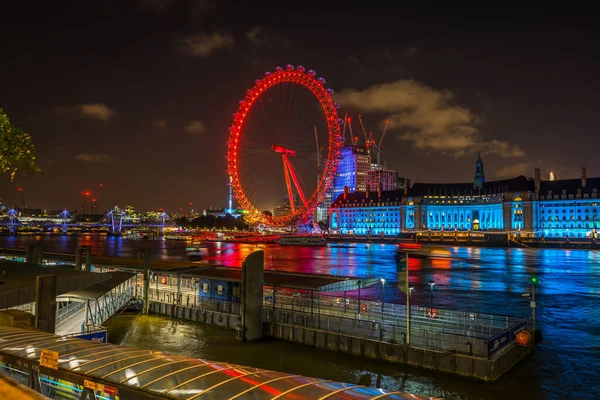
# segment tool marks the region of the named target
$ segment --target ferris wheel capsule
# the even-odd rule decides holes
[[[242,105],[244,102],[244,100],[239,100],[238,103],[240,105]]]
[[[317,75],[315,74],[317,73],[313,70],[308,70],[308,75],[313,76]]]
[[[275,66],[275,71],[279,72],[283,71],[283,68],[279,66],[277,66],[276,68]]]
[[[321,77],[320,77],[317,79],[320,83],[325,84],[326,82],[325,78]]]
[[[288,64],[287,63],[286,68],[289,71],[293,71],[295,69],[293,65],[292,64]]]
[[[296,69],[300,72],[305,72],[305,67],[301,65],[299,65]]]
[[[345,119],[340,118],[339,120],[338,118],[338,123],[341,125],[343,125],[345,121],[343,120]]]
[[[328,94],[332,95],[334,94],[334,90],[330,88],[328,88],[326,89],[327,93],[330,93]]]
[[[336,109],[342,108],[341,107],[341,106],[339,102],[334,102],[333,104]]]
[[[260,79],[257,79],[254,81],[256,85],[257,84],[260,82]]]
[[[263,74],[266,76],[270,76],[271,74],[271,72],[269,71],[267,71]]]

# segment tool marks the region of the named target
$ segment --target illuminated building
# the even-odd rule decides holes
[[[277,217],[279,216],[283,216],[291,213],[292,212],[290,200],[287,196],[284,200],[284,204],[279,206],[276,206],[273,212],[273,216]],[[295,195],[294,200],[294,206],[297,208],[301,207],[300,206],[298,198]]]
[[[473,182],[449,184],[431,183],[416,183],[410,187],[406,183],[404,190],[359,192],[352,193],[349,187],[331,203],[329,226],[331,232],[346,235],[397,235],[401,233],[425,235],[438,231],[464,232],[479,231],[490,234],[499,233],[535,240],[597,239],[600,228],[600,178],[588,178],[586,169],[582,168],[580,178],[542,181],[540,169],[534,170],[534,179],[523,176],[503,180],[486,181],[482,161],[479,156],[476,162]]]
[[[366,147],[358,146],[344,146],[341,150],[336,176],[333,183],[333,197],[336,198],[344,192],[344,188],[348,187],[350,192],[358,191],[363,193],[366,189],[366,177],[367,173],[371,168],[371,159],[368,151]]]
[[[510,179],[486,182],[482,160],[479,156],[476,162],[473,182],[452,184],[424,183],[416,183],[409,189],[407,184],[403,190],[351,194],[346,192],[337,198],[330,211],[330,229],[340,233],[396,235],[400,232],[420,232],[432,230],[481,231],[497,232],[518,231],[533,236],[538,224],[533,202],[535,198],[534,182],[522,176]]]
[[[553,181],[556,180],[556,173],[555,175],[554,171],[550,171],[549,174],[549,181]]]
[[[398,235],[401,231],[401,213],[403,192],[398,190],[383,192],[359,192],[351,193],[347,190],[335,200],[330,211],[329,223],[330,231],[344,235]]]
[[[569,179],[549,181],[536,181],[539,188],[539,199],[537,203],[540,233],[544,238],[585,238],[596,239],[600,228],[600,201],[598,194],[600,187],[600,178],[587,178],[586,168],[581,168],[581,179]],[[536,170],[536,179],[539,175],[539,170]]]
[[[397,189],[397,172],[393,170],[376,169],[378,170],[373,170],[367,171],[367,175],[366,184],[367,189],[371,191],[376,191],[380,190],[385,191],[391,191]]]

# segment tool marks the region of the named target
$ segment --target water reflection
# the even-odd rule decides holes
[[[429,305],[429,280],[435,280],[434,299],[436,306],[476,312],[525,316],[530,314],[529,300],[521,295],[530,291],[530,278],[534,273],[539,280],[536,288],[538,324],[544,331],[544,343],[534,356],[525,361],[494,385],[485,385],[485,390],[477,389],[479,384],[398,369],[393,373],[379,373],[379,379],[386,387],[430,393],[416,388],[431,387],[436,389],[435,395],[451,398],[523,398],[526,393],[528,398],[574,398],[573,393],[587,393],[593,398],[597,390],[593,383],[598,382],[597,370],[600,363],[600,258],[598,251],[551,249],[499,249],[450,247],[454,258],[435,260],[409,258],[410,285],[415,288],[412,295],[413,304]],[[397,288],[398,272],[395,260],[396,246],[375,244],[368,246],[360,244],[341,247],[315,248],[223,243],[209,244],[206,262],[239,268],[244,258],[258,248],[265,251],[266,267],[286,271],[295,271],[352,276],[386,278],[385,295],[386,301],[405,302],[405,297]],[[29,243],[40,242],[44,250],[74,253],[77,245],[92,245],[93,253],[134,257],[140,248],[151,247],[154,257],[186,260],[185,241],[129,240],[121,238],[90,235],[68,237],[41,235],[0,238],[0,247],[24,248]],[[343,381],[358,381],[361,374],[373,374],[374,367],[367,373],[364,368],[338,365],[349,377]],[[375,299],[381,299],[381,287],[376,286],[361,295]],[[126,335],[147,334],[152,327],[136,327]],[[202,341],[202,334],[194,334],[199,328],[195,325],[187,330],[193,339]],[[240,363],[253,364],[250,359]],[[150,347],[162,341],[153,341]]]

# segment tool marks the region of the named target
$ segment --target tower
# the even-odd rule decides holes
[[[475,186],[473,186],[475,190],[482,190],[483,188],[483,184],[485,183],[484,166],[483,162],[479,154],[475,165],[474,185]]]

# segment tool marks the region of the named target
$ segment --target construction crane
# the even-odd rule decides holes
[[[317,181],[319,181],[321,177],[322,171],[322,158],[323,148],[319,146],[319,142],[317,128],[318,127],[314,126],[314,131],[316,144],[317,152]]]
[[[376,160],[378,167],[381,163],[381,153],[382,143],[389,124],[389,120],[386,120],[384,125],[380,139],[378,143],[374,140],[372,140],[372,145],[373,151],[375,154]]]
[[[347,119],[347,120],[349,132],[350,134],[351,144],[354,146],[358,144],[358,137],[355,137],[353,134],[352,126],[351,124],[352,120],[349,116]]]
[[[344,118],[344,124],[342,132],[342,136],[345,142],[346,138],[346,129],[349,122],[349,119],[347,113],[345,113]]]
[[[362,118],[362,117],[359,113],[358,117],[361,128],[362,131],[365,139],[365,145],[368,149],[369,145],[369,139],[366,132]]]

